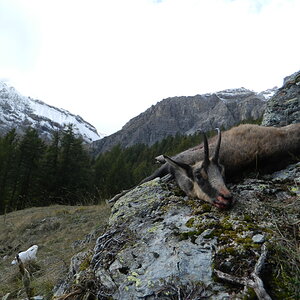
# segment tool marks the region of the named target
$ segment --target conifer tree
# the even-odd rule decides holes
[[[16,156],[16,148],[17,142],[16,133],[15,129],[10,130],[0,141],[0,214],[4,213],[8,204],[8,200],[12,177],[11,175]]]
[[[39,193],[38,180],[40,161],[44,153],[45,147],[44,142],[40,139],[36,130],[29,128],[20,142],[18,146],[17,153],[17,163],[15,167],[14,174],[14,180],[12,192],[11,197],[11,204],[13,209],[17,209],[27,207],[35,204],[40,200],[38,199]]]
[[[63,134],[61,141],[61,148],[59,164],[58,177],[58,181],[59,191],[62,198],[69,204],[74,204],[79,203],[83,201],[83,195],[88,192],[92,190],[92,169],[89,157],[86,150],[84,150],[82,140],[75,137],[74,131],[72,125],[69,125]]]
[[[58,191],[58,187],[59,181],[58,177],[59,175],[59,168],[60,146],[60,134],[58,131],[54,131],[51,144],[46,148],[45,154],[41,162],[41,172],[40,176],[41,194],[41,198],[43,202],[42,205],[48,205],[52,203],[58,203],[60,198]]]

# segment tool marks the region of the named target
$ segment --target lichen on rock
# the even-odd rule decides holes
[[[193,295],[194,299],[199,299],[200,295],[209,299],[222,299],[226,297],[236,297],[233,299],[247,299],[251,290],[243,287],[229,284],[215,277],[215,269],[239,277],[250,277],[255,265],[261,254],[262,245],[266,244],[270,250],[269,259],[266,266],[268,276],[262,275],[270,294],[275,297],[285,289],[272,286],[277,276],[281,276],[274,262],[278,253],[273,251],[279,240],[278,227],[284,228],[286,222],[297,223],[299,210],[289,211],[288,220],[283,210],[289,205],[300,201],[293,191],[298,185],[300,177],[300,167],[299,163],[276,173],[256,179],[247,178],[239,184],[229,185],[237,201],[231,210],[221,211],[200,200],[188,199],[174,192],[174,183],[165,183],[159,179],[140,185],[122,197],[114,204],[106,233],[99,237],[96,243],[89,268],[77,275],[77,280],[87,272],[93,272],[94,295],[100,299],[178,299],[178,295]],[[288,287],[290,282],[283,283]],[[290,270],[286,270],[286,274],[290,274]]]

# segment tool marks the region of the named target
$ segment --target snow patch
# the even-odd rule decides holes
[[[271,89],[268,89],[259,93],[259,95],[263,96],[266,100],[268,100],[273,97],[276,92],[278,89],[278,87],[275,87]]]
[[[49,105],[39,100],[36,100],[22,95],[13,87],[9,86],[5,83],[0,81],[0,121],[4,127],[11,128],[23,125],[24,122],[33,127],[44,127],[50,130],[42,134],[50,135],[51,131],[65,128],[68,124],[73,124],[75,134],[81,136],[85,141],[89,143],[93,141],[98,140],[104,137],[104,134],[98,134],[96,128],[84,120],[79,116],[73,114],[66,110],[57,108]]]

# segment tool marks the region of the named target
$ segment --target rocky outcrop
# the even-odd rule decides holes
[[[269,126],[284,126],[288,124],[300,122],[300,70],[290,76],[286,77],[283,85],[268,102],[263,118],[262,125]]]
[[[226,90],[211,94],[198,95],[191,97],[176,97],[165,99],[155,105],[152,106],[144,112],[131,120],[118,132],[93,143],[92,145],[93,151],[96,154],[110,150],[114,145],[119,144],[123,147],[128,147],[140,143],[151,145],[170,135],[175,135],[178,133],[185,135],[193,134],[198,130],[208,131],[217,128],[228,128],[245,120],[256,120],[262,117],[264,110],[266,99],[272,95],[273,90],[263,93],[258,94],[252,91],[242,88],[238,89]]]
[[[67,280],[58,288],[57,297],[70,293],[75,289],[80,296],[94,295],[98,299],[201,299],[248,299],[254,292],[249,286],[243,287],[246,281],[253,282],[253,273],[257,266],[257,262],[266,254],[266,258],[259,275],[263,280],[266,292],[276,299],[296,298],[297,289],[291,285],[293,280],[297,279],[288,266],[296,263],[297,257],[292,254],[297,248],[286,250],[289,255],[287,264],[283,264],[281,256],[283,236],[285,246],[290,238],[296,238],[291,228],[299,228],[300,180],[300,162],[283,170],[258,179],[252,178],[246,179],[239,184],[230,186],[236,200],[234,207],[229,211],[221,211],[202,201],[189,199],[172,183],[166,183],[162,180],[157,179],[137,187],[117,201],[113,207],[106,233],[98,238],[93,252],[77,255]],[[229,279],[233,277],[239,284],[231,284],[218,278],[220,274],[225,274]],[[78,285],[74,286],[74,278]]]

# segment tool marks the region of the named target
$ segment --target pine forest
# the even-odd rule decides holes
[[[114,146],[111,150],[102,154],[95,158],[91,156],[86,146],[81,139],[76,137],[70,124],[65,131],[54,133],[51,143],[45,143],[38,135],[36,129],[28,128],[24,136],[17,136],[15,128],[0,139],[0,214],[33,206],[47,206],[53,204],[66,204],[70,205],[89,204],[95,204],[110,198],[122,190],[132,187],[154,171],[158,166],[153,159],[160,154],[172,155],[202,142],[199,134],[188,136],[178,135],[169,137],[149,147],[142,144],[138,144],[123,150],[119,145]]]

